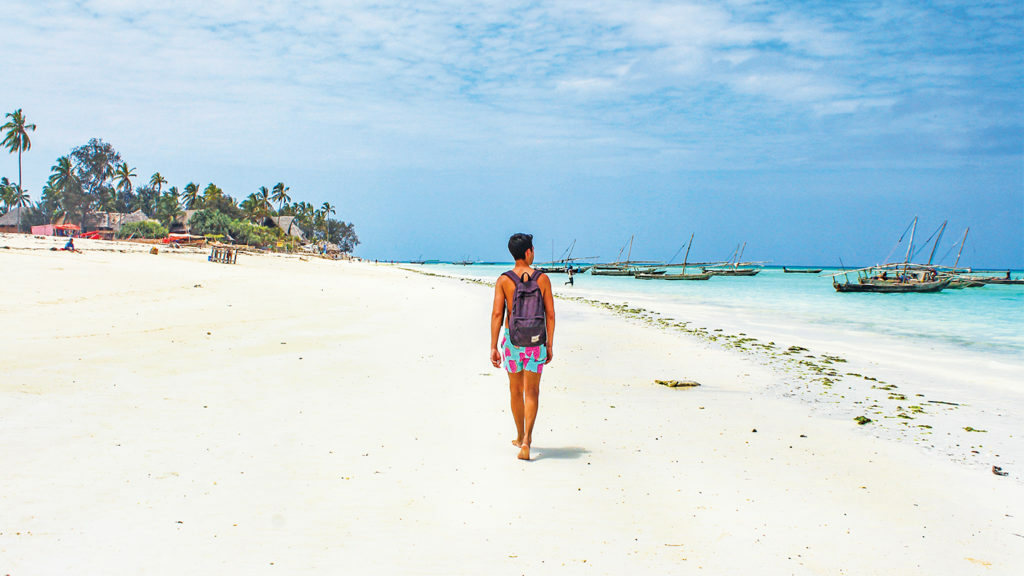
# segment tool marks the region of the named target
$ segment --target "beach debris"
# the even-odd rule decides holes
[[[800,346],[793,345],[788,348],[787,351],[793,353],[804,352],[808,351],[808,349]]]
[[[970,426],[967,426],[963,428],[965,431],[972,432],[979,432],[983,433],[987,432],[987,430],[977,429]]]
[[[752,433],[757,433],[757,429],[755,428],[753,428],[752,431]]]
[[[159,249],[156,247],[152,247],[150,250],[150,254],[155,255],[156,255],[159,253]]]
[[[992,473],[998,476],[1007,476],[1008,472],[1005,471],[999,466],[992,465]]]
[[[942,404],[954,406],[959,406],[959,404],[957,403],[944,401],[934,400],[928,400],[929,403],[940,404]]]
[[[654,383],[661,385],[672,388],[682,388],[697,387],[701,385],[700,383],[690,380],[662,380],[656,379]]]
[[[873,420],[865,416],[857,416],[857,417],[853,419],[860,425],[864,425],[873,421]]]

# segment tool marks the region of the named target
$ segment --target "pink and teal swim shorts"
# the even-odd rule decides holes
[[[503,353],[503,360],[506,370],[510,373],[518,373],[524,369],[541,375],[545,363],[547,359],[547,347],[544,345],[539,346],[523,347],[516,346],[511,343],[509,332],[506,326],[504,332],[502,345]]]

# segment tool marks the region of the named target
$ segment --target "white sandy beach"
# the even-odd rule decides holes
[[[516,460],[505,375],[487,361],[491,287],[418,274],[390,266],[243,254],[236,265],[209,264],[202,253],[166,251],[150,256],[148,246],[81,241],[82,255],[49,251],[59,240],[0,234],[0,366],[0,574],[665,574],[1017,574],[1024,559],[1024,490],[1018,469],[1004,478],[910,442],[874,437],[849,419],[832,417],[778,391],[783,375],[750,357],[674,331],[659,330],[580,302],[559,300],[555,358],[545,371],[531,463]],[[654,379],[695,379],[702,387],[672,390],[653,383]],[[889,373],[896,374],[914,355],[908,349]]]

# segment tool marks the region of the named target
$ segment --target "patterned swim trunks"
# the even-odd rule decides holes
[[[524,369],[538,374],[542,373],[543,367],[547,359],[547,348],[545,345],[528,347],[519,347],[511,343],[510,337],[507,327],[504,331],[502,346],[503,352],[503,360],[506,370],[510,373],[518,373]]]

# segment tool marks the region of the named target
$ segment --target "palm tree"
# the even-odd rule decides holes
[[[203,201],[204,207],[216,208],[216,204],[223,195],[223,190],[212,182],[203,190]]]
[[[48,181],[55,189],[62,191],[75,181],[75,176],[72,163],[68,156],[63,156],[58,158],[57,162],[51,169],[51,174]]]
[[[283,182],[278,182],[273,188],[273,192],[271,196],[271,199],[279,204],[279,213],[284,204],[290,202],[291,198],[287,193],[290,188],[284,185]]]
[[[325,201],[322,205],[320,210],[323,215],[324,237],[325,242],[329,242],[328,235],[328,223],[331,215],[336,214],[335,208],[328,202]]]
[[[150,180],[149,185],[154,188],[158,196],[162,193],[162,185],[168,182],[158,171],[152,175]]]
[[[79,184],[71,159],[67,156],[61,156],[51,169],[51,173],[48,179],[48,185],[53,191],[62,212],[66,214],[71,210],[77,207],[76,201],[81,202],[80,194],[76,195]]]
[[[167,193],[161,195],[157,202],[157,214],[159,219],[167,223],[169,229],[175,220],[182,212],[178,199],[178,195],[176,187],[172,187]]]
[[[261,186],[255,195],[256,209],[258,215],[269,215],[272,209],[270,191],[265,186]]]
[[[252,193],[244,199],[239,205],[239,206],[248,218],[254,221],[256,221],[258,215],[258,211],[257,207],[258,203],[258,198],[256,193]]]
[[[136,177],[135,168],[130,168],[126,162],[122,162],[114,167],[113,178],[116,182],[115,189],[130,194],[134,188],[130,179]]]
[[[0,180],[0,199],[4,204],[4,212],[8,211],[13,202],[14,192],[14,186],[9,181],[7,177],[2,177]]]
[[[6,200],[8,204],[8,207],[13,206],[18,209],[17,216],[17,228],[20,233],[21,231],[21,211],[22,207],[31,203],[29,195],[21,189],[20,185],[9,186],[10,194]]]
[[[198,185],[190,181],[184,188],[182,199],[185,204],[186,208],[192,210],[197,203],[200,197],[199,189]]]
[[[19,177],[18,184],[19,190],[22,185],[22,151],[28,151],[31,147],[31,142],[27,132],[36,130],[36,124],[27,124],[20,108],[12,113],[8,113],[4,116],[9,119],[0,129],[6,131],[1,144],[8,149],[10,153],[18,152],[18,157]]]

